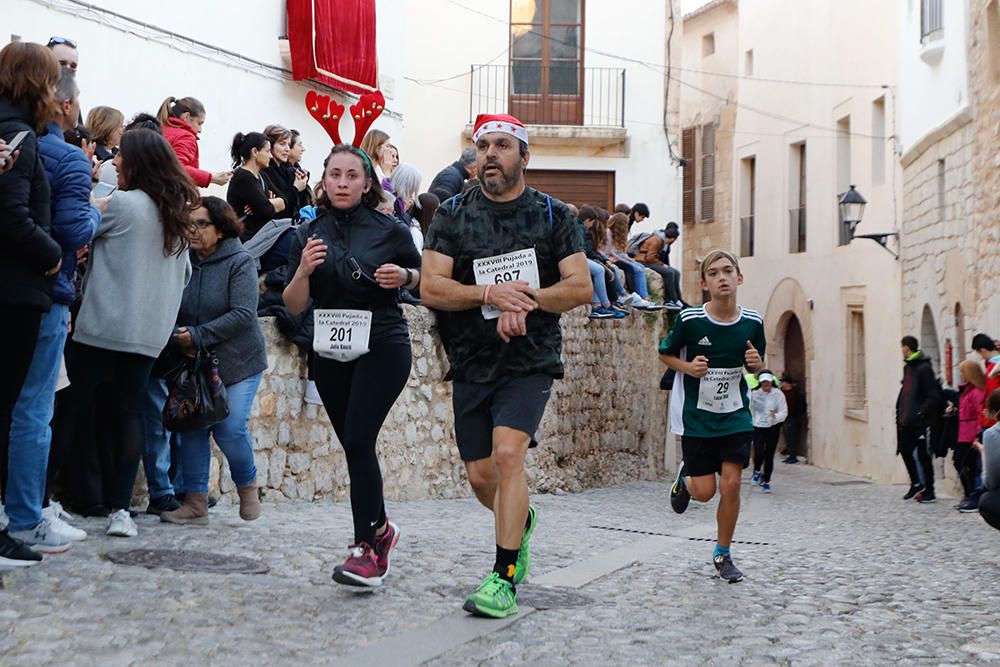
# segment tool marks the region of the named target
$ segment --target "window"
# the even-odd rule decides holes
[[[714,220],[715,169],[715,148],[716,126],[712,124],[707,124],[702,127],[701,181],[701,213],[700,217],[702,222],[708,222]]]
[[[510,80],[511,108],[517,108],[519,118],[526,123],[581,124],[583,109],[583,37],[584,23],[583,0],[511,0],[511,65]]]
[[[702,56],[705,57],[713,55],[715,51],[715,44],[714,33],[708,33],[702,37]]]
[[[840,211],[839,202],[844,193],[848,190],[851,183],[851,138],[850,117],[848,116],[837,121],[836,156],[837,192],[835,205],[837,206],[838,234],[838,245],[848,245],[851,239],[847,229],[840,217]]]
[[[754,72],[754,67],[753,50],[751,49],[745,52],[744,75],[748,77],[752,76]]]
[[[849,304],[847,313],[846,366],[845,409],[849,412],[864,412],[866,403],[865,341],[864,310],[862,304]]]
[[[880,185],[885,183],[885,161],[886,138],[885,115],[885,98],[881,97],[873,102],[872,109],[871,149],[872,153],[872,185]]]
[[[790,146],[789,197],[789,253],[801,253],[806,251],[806,146],[804,142]]]
[[[943,19],[942,0],[921,0],[921,43],[925,43],[942,38]]]
[[[682,156],[686,162],[683,168],[682,199],[682,219],[684,223],[691,223],[695,222],[696,176],[697,161],[696,150],[696,127],[689,127],[682,130]]]
[[[937,196],[938,218],[938,222],[944,222],[946,218],[946,167],[944,158],[937,161]]]
[[[754,239],[755,231],[754,226],[755,198],[756,164],[755,156],[751,156],[741,160],[741,205],[740,228],[740,257],[750,257],[754,255]]]

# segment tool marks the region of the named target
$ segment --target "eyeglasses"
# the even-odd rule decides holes
[[[213,224],[211,220],[207,219],[196,219],[198,218],[192,220],[192,224],[197,227],[201,229],[205,229]]]
[[[56,45],[65,45],[73,49],[78,49],[76,41],[62,37],[54,36],[50,38],[47,44],[47,48],[51,48]]]

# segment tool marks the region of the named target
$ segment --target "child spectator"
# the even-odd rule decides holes
[[[977,476],[977,453],[973,446],[980,431],[979,424],[983,409],[986,380],[982,369],[976,361],[964,360],[959,367],[961,382],[960,388],[957,441],[953,455],[953,462],[962,484],[964,496],[957,509],[961,512],[974,512],[978,510],[978,500],[976,496]]]

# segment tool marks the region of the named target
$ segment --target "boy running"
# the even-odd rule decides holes
[[[659,347],[660,358],[670,368],[677,371],[671,395],[670,416],[671,432],[681,436],[683,459],[670,495],[674,512],[683,513],[692,497],[701,502],[709,502],[717,492],[716,474],[720,475],[718,486],[721,495],[717,513],[718,537],[712,559],[720,577],[731,583],[741,582],[743,575],[732,562],[730,547],[739,514],[741,471],[748,466],[753,429],[744,367],[754,373],[761,369],[766,344],[762,317],[759,313],[738,305],[736,292],[743,279],[737,258],[729,252],[714,249],[701,263],[701,287],[710,293],[710,301],[702,306],[683,309]]]

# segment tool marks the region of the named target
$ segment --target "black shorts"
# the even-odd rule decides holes
[[[531,447],[536,447],[535,434],[550,396],[553,378],[547,375],[537,374],[523,377],[503,378],[491,383],[454,382],[453,399],[456,439],[462,461],[473,461],[491,457],[493,449],[493,431],[495,427],[502,426],[522,431],[531,438]]]
[[[753,432],[747,432],[711,438],[706,438],[684,435],[681,440],[685,475],[694,477],[721,473],[722,463],[727,462],[739,463],[743,468],[749,467],[751,441],[753,436]]]

